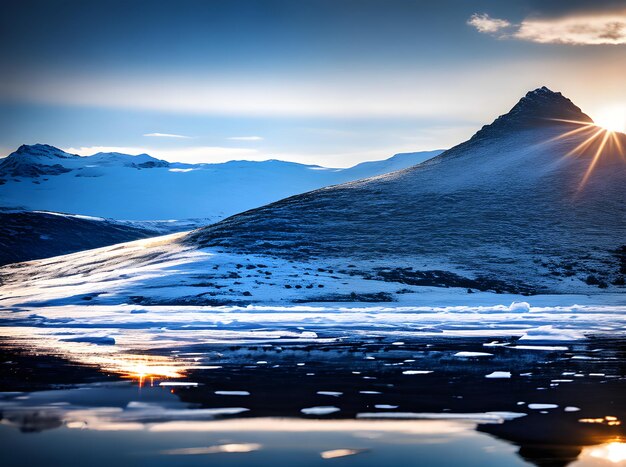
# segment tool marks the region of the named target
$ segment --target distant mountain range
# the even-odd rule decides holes
[[[0,207],[16,209],[51,211],[126,220],[160,220],[201,218],[210,222],[299,193],[326,186],[383,174],[411,166],[440,154],[442,150],[412,153],[398,154],[386,160],[362,163],[347,169],[335,169],[274,160],[260,162],[234,161],[218,164],[194,164],[172,163],[154,158],[146,154],[133,156],[119,153],[100,153],[85,157],[67,153],[53,146],[38,144],[24,145],[4,159],[0,159]]]
[[[453,288],[447,295],[480,291],[518,294],[623,292],[626,272],[626,135],[605,132],[567,98],[544,87],[528,93],[508,112],[480,130],[469,140],[429,160],[401,171],[303,193],[229,218],[193,232],[89,252],[0,269],[6,289],[20,295],[8,304],[26,301],[33,303],[82,303],[195,304],[290,302],[397,301],[408,303],[425,290]],[[44,291],[39,284],[53,278],[60,283],[54,291]]]

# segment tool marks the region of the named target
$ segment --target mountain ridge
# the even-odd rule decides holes
[[[163,161],[147,155],[132,156],[118,153],[100,153],[89,156],[71,155],[49,145],[22,146],[8,157],[0,160],[0,207],[63,212],[116,219],[149,220],[211,218],[214,222],[227,216],[298,193],[403,168],[439,154],[440,150],[411,153],[388,160],[368,162],[344,169],[329,168],[283,161],[233,161],[217,164],[188,164]]]

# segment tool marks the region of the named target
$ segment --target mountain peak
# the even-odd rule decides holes
[[[587,115],[569,99],[559,92],[555,92],[546,87],[546,85],[526,93],[509,112],[498,117],[492,124],[484,126],[472,139],[501,131],[543,127],[558,124],[564,124],[563,120],[575,122],[593,123],[592,119]]]
[[[25,157],[24,156],[43,158],[59,158],[66,159],[80,157],[75,155],[67,153],[51,145],[36,143],[38,144],[29,145],[23,144],[13,153],[8,157],[15,156]]]
[[[569,99],[564,96],[559,92],[554,92],[544,86],[527,93],[511,110],[506,116],[512,118],[522,116],[527,118],[544,119],[561,119],[592,123],[592,119],[585,114]]]

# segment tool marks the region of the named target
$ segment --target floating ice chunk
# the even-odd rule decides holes
[[[576,412],[581,410],[580,408],[573,406],[568,406],[564,408],[565,413],[566,412]]]
[[[318,337],[317,333],[310,331],[305,331],[300,334],[301,339],[302,338],[316,338]]]
[[[368,451],[364,449],[337,449],[321,452],[320,454],[323,459],[330,459],[344,457],[354,455]]]
[[[557,329],[550,325],[545,325],[532,329],[528,329],[520,339],[521,340],[556,340],[563,341],[583,339],[585,338],[584,334],[580,331],[575,330]]]
[[[510,347],[511,348],[521,350],[529,350],[550,351],[565,351],[569,350],[569,348],[565,346],[550,346],[530,345],[519,345]]]
[[[484,357],[493,356],[493,354],[484,352],[463,351],[455,353],[454,356],[457,357]]]
[[[402,372],[402,374],[407,375],[420,375],[433,373],[433,371],[427,370],[406,370]]]
[[[495,371],[487,375],[485,375],[485,378],[492,378],[496,379],[501,378],[511,378],[511,372],[505,371]]]
[[[357,414],[356,418],[373,419],[433,419],[452,420],[456,419],[477,421],[483,423],[502,423],[503,421],[510,420],[526,416],[527,414],[523,413],[509,412],[495,412],[473,413],[427,413],[405,412],[364,412]]]
[[[317,394],[319,395],[323,395],[337,397],[343,395],[343,392],[324,391],[318,391]]]
[[[481,344],[485,347],[490,347],[505,346],[509,344],[506,342],[491,341],[491,342]]]
[[[521,313],[530,312],[531,307],[529,303],[527,302],[512,302],[510,306],[508,307],[508,311],[511,312]]]
[[[242,396],[249,396],[251,392],[245,391],[231,391],[219,390],[214,392],[217,395],[223,395]]]
[[[161,451],[161,454],[168,455],[199,455],[219,453],[244,453],[256,451],[262,448],[262,444],[252,443],[245,443],[237,444],[233,443],[231,444],[227,444],[204,447],[174,449]]]
[[[554,404],[544,403],[530,403],[532,404],[528,404],[528,408],[532,409],[533,410],[541,410],[558,408],[558,405]]]
[[[381,392],[375,391],[359,391],[360,394],[381,394]]]
[[[329,406],[318,406],[314,407],[305,408],[301,409],[301,412],[307,415],[325,415],[333,413],[340,411],[339,407]]]
[[[394,342],[390,345],[399,346],[405,345],[404,344],[404,342]]]
[[[396,405],[378,404],[374,406],[377,409],[381,409],[390,410],[398,408],[398,406]]]

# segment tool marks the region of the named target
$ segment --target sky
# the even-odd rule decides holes
[[[83,155],[104,151],[148,154],[171,161],[198,162],[278,159],[343,168],[367,160],[383,159],[397,153],[450,147],[470,137],[475,131],[512,107],[528,91],[544,85],[562,92],[592,117],[626,110],[626,1],[534,0],[207,0],[147,1],[39,0],[1,0],[0,5],[0,158],[23,144],[46,143]]]

